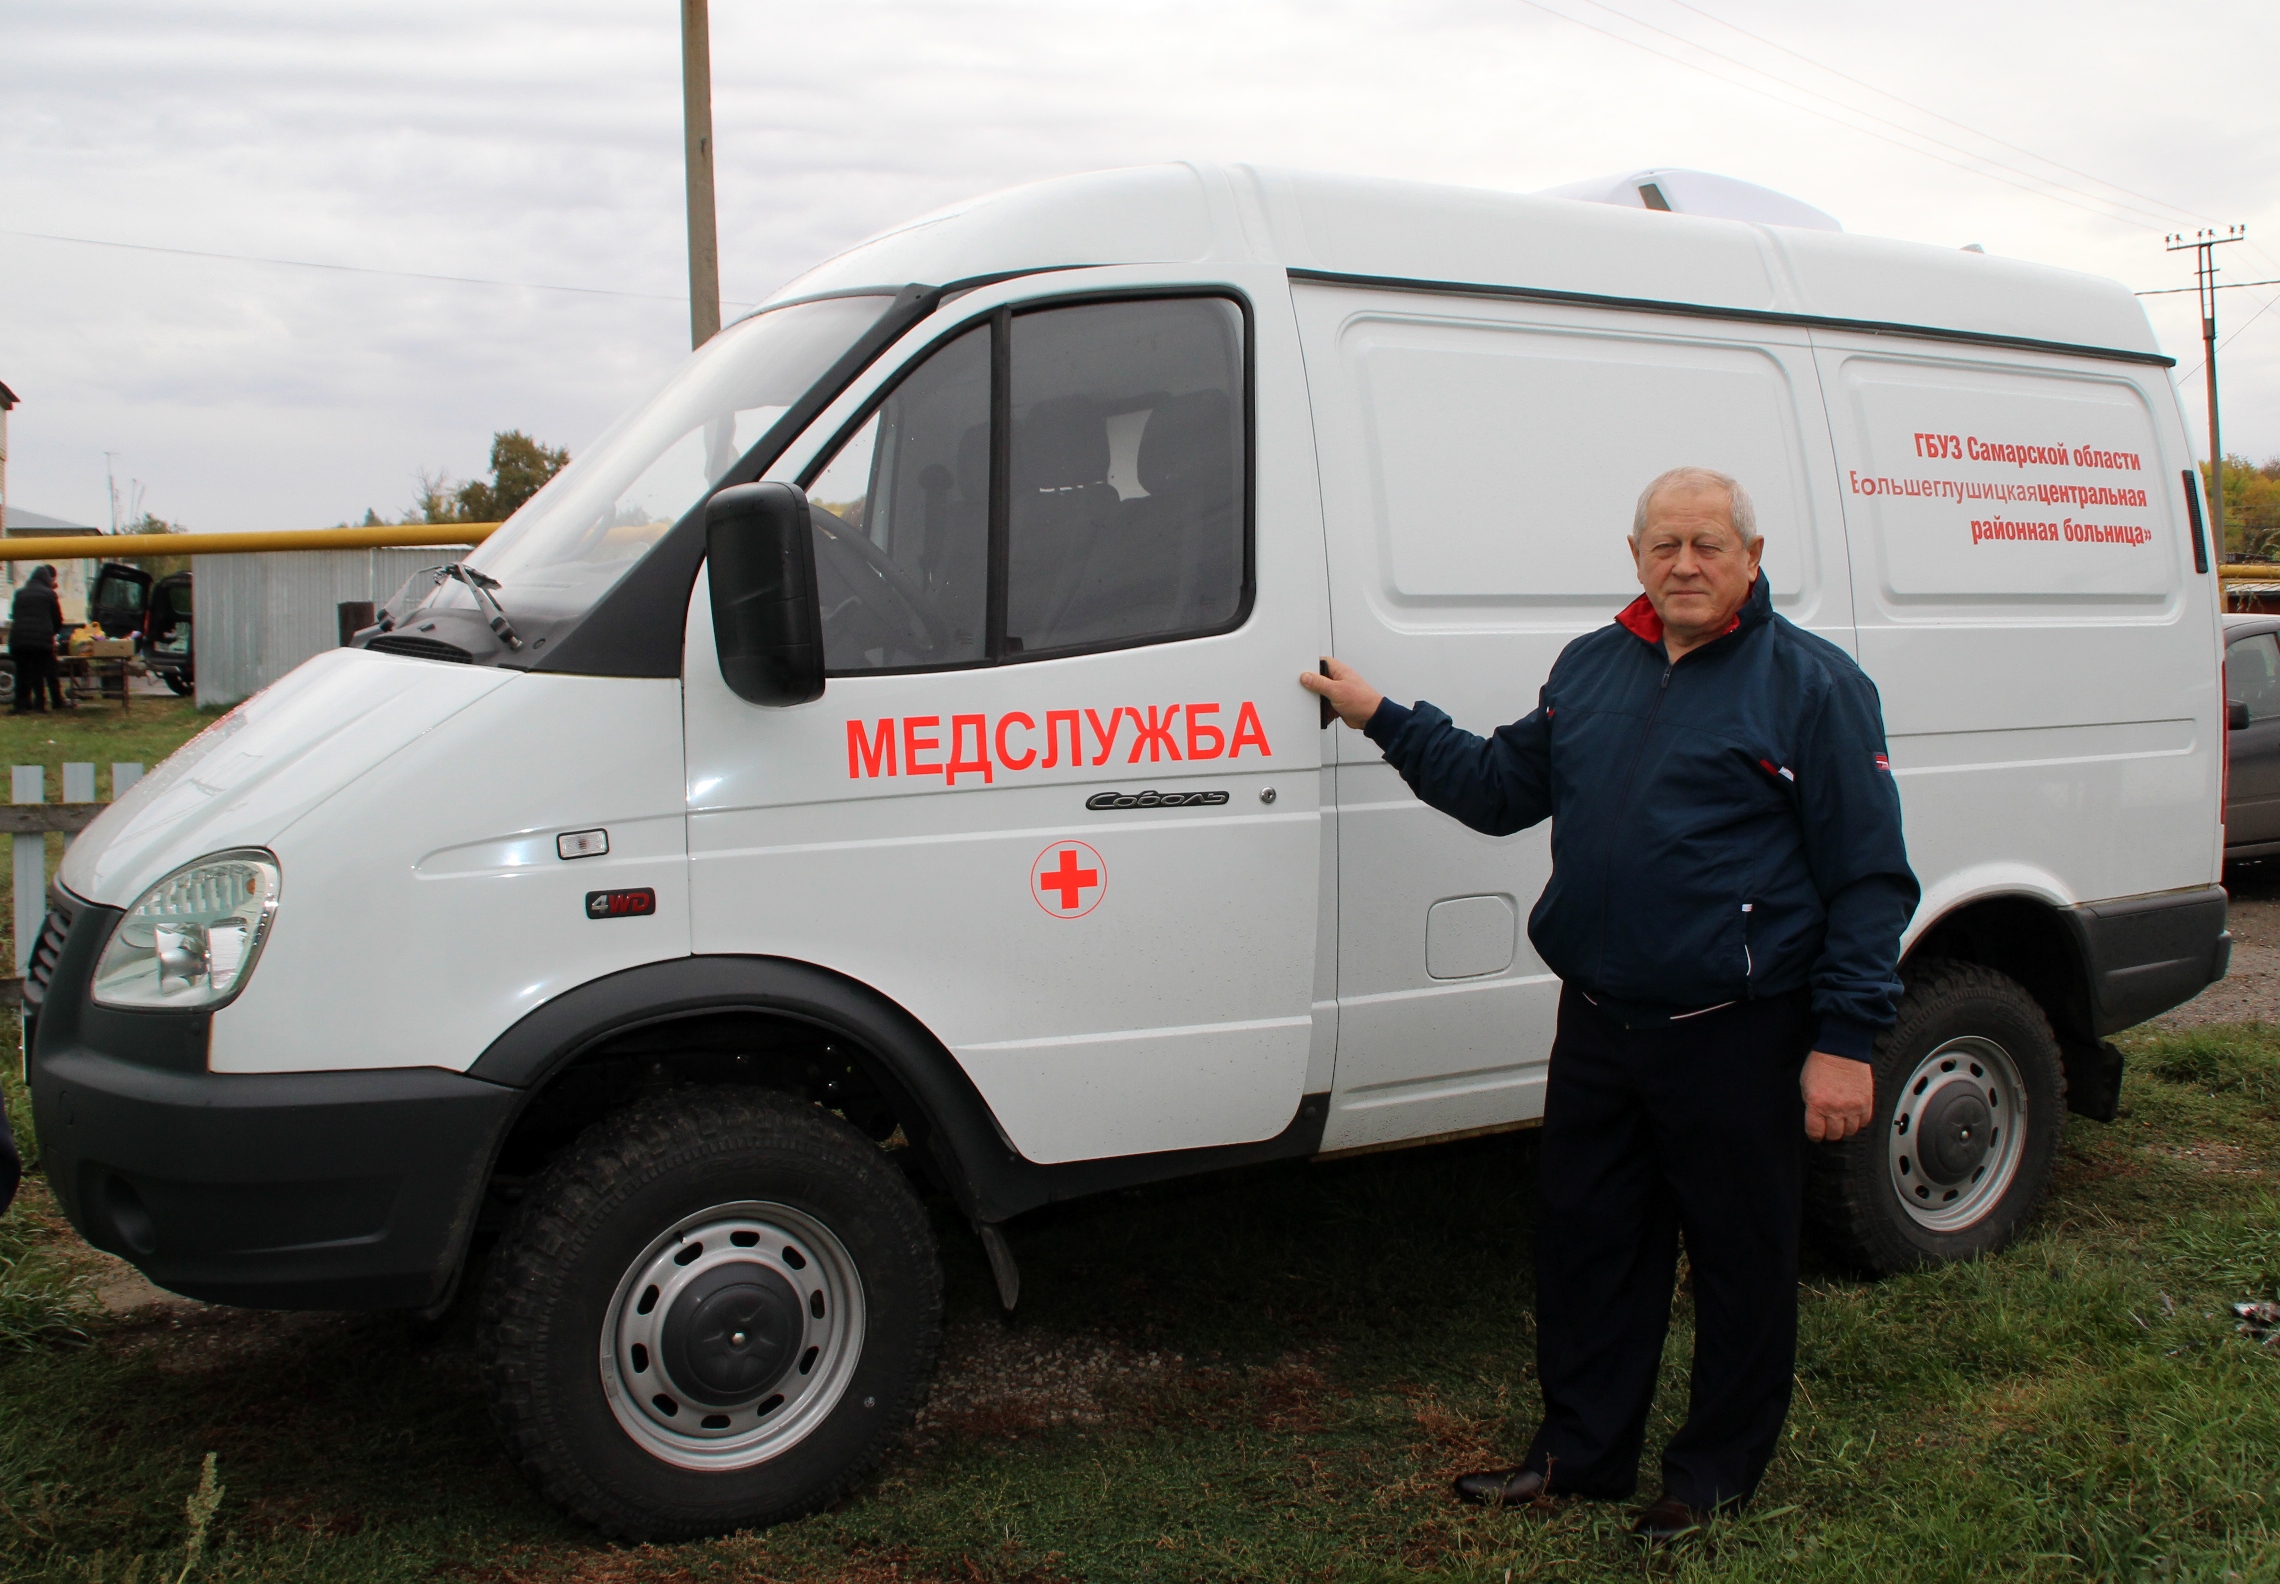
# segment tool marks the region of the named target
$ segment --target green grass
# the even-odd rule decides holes
[[[0,765],[45,765],[47,799],[57,802],[61,789],[61,765],[67,761],[93,762],[98,766],[98,795],[108,799],[111,763],[138,762],[150,770],[222,712],[198,710],[189,699],[136,695],[131,710],[123,711],[114,703],[87,703],[72,711],[17,717],[0,712]]]
[[[481,1403],[465,1304],[436,1335],[395,1317],[227,1317],[96,1325],[94,1345],[0,1354],[0,1578],[75,1581],[178,1569],[202,1456],[215,1453],[227,1492],[213,1521],[206,1574],[224,1579],[1027,1580],[1718,1578],[1736,1580],[2280,1579],[2280,1350],[2236,1334],[2228,1303],[2280,1289],[2280,1035],[2260,1026],[2136,1039],[2119,1123],[2070,1122],[2054,1191],[2033,1233],[1997,1259],[1872,1284],[1821,1268],[1808,1273],[1796,1408],[1763,1493],[1709,1556],[1643,1566],[1627,1548],[1623,1508],[1578,1502],[1545,1514],[1477,1514],[1447,1498],[1451,1473],[1516,1454],[1531,1424],[1528,1199],[1535,1152],[1527,1135],[1325,1165],[1292,1165],[1082,1202],[1015,1223],[1026,1294],[1017,1324],[997,1321],[986,1266],[954,1216],[938,1218],[951,1280],[953,1411],[839,1509],[763,1534],[679,1547],[613,1549],[559,1517],[525,1488],[503,1459]],[[1061,1423],[975,1389],[976,1357],[1061,1373],[1103,1349],[1129,1366],[1096,1387],[1097,1415]],[[1689,1317],[1681,1297],[1654,1432],[1667,1435],[1683,1399]]]

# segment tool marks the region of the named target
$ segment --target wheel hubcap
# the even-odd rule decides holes
[[[864,1332],[864,1305],[859,1273],[843,1245],[819,1221],[789,1206],[747,1201],[703,1210],[662,1233],[630,1264],[611,1301],[603,1330],[600,1363],[605,1393],[619,1425],[651,1454],[679,1466],[710,1471],[746,1467],[777,1457],[812,1431],[836,1407],[854,1373]]]
[[[1912,1219],[1928,1230],[1953,1234],[1974,1225],[1999,1202],[2015,1177],[2026,1135],[2026,1095],[2015,1064],[2003,1046],[1984,1037],[1970,1036],[1946,1042],[1920,1061],[1902,1084],[1888,1135],[1888,1160],[1893,1188]]]
[[[707,1405],[727,1405],[756,1398],[791,1368],[804,1333],[801,1297],[781,1274],[757,1262],[733,1261],[715,1266],[683,1288],[673,1304],[661,1332],[659,1352],[667,1379],[681,1386],[685,1395]]]

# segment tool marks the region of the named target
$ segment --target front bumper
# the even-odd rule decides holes
[[[206,1015],[125,1011],[94,1006],[88,995],[94,960],[119,913],[59,895],[27,986],[30,1084],[45,1170],[66,1216],[90,1243],[127,1259],[160,1287],[204,1300],[250,1307],[298,1309],[420,1308],[444,1297],[468,1239],[493,1150],[522,1093],[436,1068],[236,1075],[205,1071]],[[325,1032],[311,1029],[312,1056],[321,1052]]]

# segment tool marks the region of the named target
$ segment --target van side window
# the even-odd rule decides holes
[[[2253,722],[2280,717],[2280,647],[2273,634],[2266,633],[2235,640],[2226,647],[2225,684],[2227,699],[2246,702]]]
[[[975,663],[986,658],[989,484],[990,328],[982,325],[939,349],[902,380],[809,482],[827,671],[839,674]]]
[[[1231,628],[1243,614],[1249,574],[1244,319],[1235,301],[1197,296],[998,310],[914,363],[823,459],[799,473],[811,506],[828,675],[983,665],[1193,637]]]
[[[1196,634],[1227,626],[1239,611],[1244,575],[1242,324],[1237,306],[1222,298],[1199,297],[1035,310],[1011,318],[1011,469],[1004,653],[1008,658]]]

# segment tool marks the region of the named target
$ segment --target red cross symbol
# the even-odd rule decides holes
[[[1032,897],[1045,912],[1057,918],[1077,918],[1093,910],[1105,893],[1105,866],[1096,850],[1079,841],[1055,842],[1040,854],[1032,866]]]

